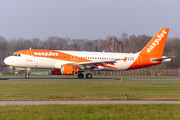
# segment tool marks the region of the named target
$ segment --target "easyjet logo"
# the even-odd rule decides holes
[[[58,56],[58,53],[57,52],[53,53],[55,52],[34,52],[34,55],[38,55],[47,56]]]
[[[162,33],[158,34],[156,39],[155,40],[149,47],[147,50],[148,53],[152,51],[154,47],[155,48],[158,44],[159,46],[159,43],[161,40],[165,35],[166,34],[168,33],[164,30],[163,29]]]

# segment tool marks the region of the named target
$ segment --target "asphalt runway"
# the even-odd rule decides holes
[[[0,106],[9,105],[40,105],[55,104],[65,105],[76,104],[82,105],[87,104],[180,104],[180,101],[148,101],[132,100],[112,100],[108,101],[0,101]]]
[[[85,79],[86,78],[82,79],[74,78],[75,79],[61,78],[54,78],[56,79],[52,78],[53,79],[49,78],[31,78],[27,79],[23,78],[0,78],[0,81],[121,81],[121,78],[99,78]],[[135,81],[150,82],[180,82],[180,79],[168,79],[170,78],[166,79],[168,78],[164,79],[153,79],[139,78],[141,79],[133,78],[125,78],[123,79],[122,77],[122,81]]]

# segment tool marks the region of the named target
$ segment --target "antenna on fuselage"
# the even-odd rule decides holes
[[[31,50],[31,47],[28,49]]]

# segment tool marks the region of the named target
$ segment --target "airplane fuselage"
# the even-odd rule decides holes
[[[82,78],[84,77],[84,73],[86,74],[86,78],[92,78],[92,74],[88,72],[94,70],[96,70],[104,71],[105,70],[127,70],[140,68],[155,65],[161,64],[162,63],[171,61],[171,58],[165,57],[167,56],[162,56],[167,37],[169,30],[168,28],[162,28],[140,52],[136,53],[123,53],[101,52],[96,52],[76,51],[72,51],[50,50],[38,50],[34,49],[24,50],[20,50],[15,52],[10,56],[5,59],[4,62],[8,65],[20,67],[31,68],[46,68],[53,69],[52,74],[74,75],[78,73],[78,78]]]
[[[90,62],[107,61],[106,65],[110,66],[108,67],[98,66],[98,69],[94,69],[97,70],[125,70],[129,68],[132,65],[139,55],[138,53],[132,54],[134,53],[120,53],[100,52],[96,52],[76,51],[67,51],[49,50],[51,51],[45,50],[22,50],[14,53],[13,54],[13,55],[6,58],[5,63],[9,64],[8,65],[20,67],[39,68],[48,68],[50,69],[61,68],[61,65],[66,64],[71,64],[85,62],[83,63]],[[141,66],[142,62],[142,60],[141,60],[137,62],[137,65]],[[109,61],[113,61],[116,60],[116,61],[113,66],[112,63],[108,64]],[[27,54],[22,54],[25,53]]]

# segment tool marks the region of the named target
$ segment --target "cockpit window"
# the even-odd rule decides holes
[[[10,56],[16,56],[20,57],[22,55],[18,54],[13,54]]]

